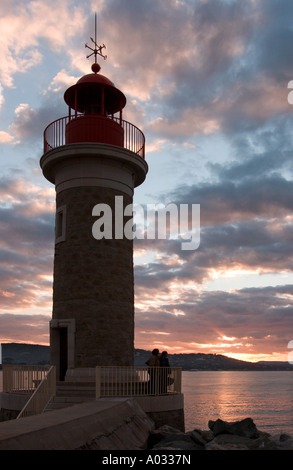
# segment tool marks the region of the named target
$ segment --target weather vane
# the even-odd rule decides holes
[[[102,53],[102,49],[106,48],[107,47],[103,44],[104,45],[98,45],[97,42],[97,29],[96,12],[95,14],[95,36],[94,40],[91,36],[90,38],[93,43],[95,47],[93,48],[85,44],[85,47],[91,50],[92,52],[91,54],[87,56],[87,59],[93,55],[95,55],[95,63],[97,63],[97,55],[99,55],[104,58],[104,60],[108,57]]]

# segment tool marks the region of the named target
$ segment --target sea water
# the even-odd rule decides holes
[[[185,427],[187,431],[197,428],[207,430],[209,420],[215,420],[219,418],[226,421],[237,421],[248,417],[252,418],[258,429],[270,433],[285,432],[293,436],[293,372],[289,371],[213,371],[184,371],[182,379],[183,384],[185,419]]]

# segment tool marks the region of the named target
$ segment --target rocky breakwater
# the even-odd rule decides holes
[[[153,431],[150,436],[150,448],[156,450],[183,450],[187,451],[198,450],[293,450],[293,441],[292,437],[284,433],[272,434],[258,430],[255,424],[251,418],[247,418],[243,420],[234,422],[227,422],[220,419],[208,422],[209,430],[203,430],[197,429],[184,433],[177,429],[165,425]]]

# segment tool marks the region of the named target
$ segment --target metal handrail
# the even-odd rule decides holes
[[[23,418],[23,417],[36,415],[42,413],[49,402],[56,394],[56,366],[51,366],[46,375],[43,379],[39,384],[34,392],[28,401],[18,415],[16,419]]]
[[[96,366],[96,398],[106,397],[141,396],[175,394],[181,393],[182,379],[182,369],[173,367],[134,367],[100,366]]]
[[[123,148],[131,151],[145,159],[145,137],[142,131],[132,123],[111,115],[103,118],[112,120],[119,124],[123,128],[124,134],[124,139]],[[66,127],[69,122],[73,120],[85,116],[81,114],[75,117],[71,116],[65,116],[54,121],[47,126],[44,132],[44,153],[61,146],[66,145]]]

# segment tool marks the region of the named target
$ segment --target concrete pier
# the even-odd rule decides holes
[[[71,450],[86,449],[109,450],[135,450],[144,449],[147,444],[149,433],[154,429],[166,424],[184,431],[184,406],[182,393],[167,396],[150,396],[131,398],[101,398],[97,400],[93,398],[78,404],[68,404],[65,399],[63,407],[34,416],[0,422],[0,450]],[[23,395],[0,393],[0,406],[12,417],[16,417],[18,413],[24,404],[25,396]]]
[[[0,423],[0,450],[112,450],[141,450],[146,448],[149,434],[154,428],[153,422],[134,399],[114,398],[116,399],[103,399],[91,401],[59,410],[52,411],[35,416],[12,420]]]

